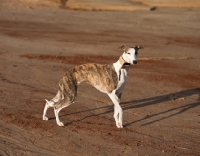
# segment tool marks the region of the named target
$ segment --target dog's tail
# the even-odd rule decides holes
[[[45,98],[46,103],[49,107],[53,107],[54,104],[50,101],[49,101],[46,99]]]
[[[55,107],[61,104],[62,103],[67,103],[69,104],[74,102],[75,100],[75,98],[77,94],[77,85],[75,81],[73,76],[69,73],[67,74],[69,75],[64,75],[59,82],[59,89],[57,95],[53,99],[49,101],[45,99],[47,104],[51,107]]]
[[[49,100],[45,99],[46,103],[49,107],[54,107],[63,100],[63,96],[61,91],[60,90],[59,88],[57,95],[55,96],[56,97],[51,100]]]
[[[45,99],[47,105],[48,103],[49,107],[54,107],[59,104],[64,100],[65,100],[66,94],[65,96],[66,92],[65,94],[65,88],[62,78],[59,83],[59,89],[55,97],[51,100],[49,100]]]

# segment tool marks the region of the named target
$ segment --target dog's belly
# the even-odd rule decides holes
[[[122,82],[124,83],[119,83],[117,87],[116,92],[118,94],[122,93],[125,87],[126,82]]]
[[[102,86],[97,85],[93,86],[98,90],[104,93],[108,93],[108,92],[107,88]]]

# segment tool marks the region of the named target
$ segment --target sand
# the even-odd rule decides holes
[[[198,156],[200,152],[200,51],[200,8],[192,6],[181,7],[177,6],[160,6],[145,0],[137,5],[143,5],[147,9],[133,10],[112,10],[103,9],[99,11],[87,11],[67,8],[70,0],[65,4],[58,1],[28,1],[2,0],[0,4],[0,132],[0,155],[47,155],[52,156],[95,155],[99,156],[112,155],[134,156],[141,155],[157,156],[164,155]],[[76,65],[87,63],[111,63],[117,61],[122,52],[117,49],[121,44],[136,45],[141,45],[145,48],[139,52],[138,65],[131,66],[128,76],[127,84],[122,96],[121,105],[124,111],[124,129],[116,129],[113,114],[113,104],[107,95],[99,92],[93,87],[85,83],[79,86],[77,99],[74,104],[60,112],[60,119],[66,126],[60,127],[56,125],[53,109],[49,109],[47,114],[49,121],[42,121],[42,116],[45,100],[53,98],[57,92],[59,79],[69,69]],[[99,4],[107,6],[122,2],[120,1],[110,1]],[[122,7],[129,7],[130,1],[126,1]],[[152,11],[148,9],[156,5],[156,10]],[[197,1],[189,1],[192,3]]]

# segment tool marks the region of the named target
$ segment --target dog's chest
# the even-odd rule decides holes
[[[118,83],[116,91],[117,90],[123,90],[125,86],[127,77],[128,70],[126,69],[119,69],[121,70],[117,72],[118,78]]]

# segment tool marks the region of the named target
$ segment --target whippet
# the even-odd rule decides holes
[[[126,83],[127,75],[129,68],[130,64],[137,64],[137,60],[138,50],[144,48],[141,46],[128,47],[127,45],[123,45],[118,48],[124,51],[120,57],[118,61],[112,64],[106,64],[104,65],[91,63],[82,65],[76,66],[65,73],[59,82],[59,89],[56,96],[50,101],[46,100],[46,104],[43,113],[43,120],[49,120],[46,116],[47,109],[53,106],[57,124],[60,126],[65,126],[59,119],[59,114],[60,110],[70,105],[75,102],[75,99],[77,95],[77,90],[78,86],[81,82],[85,82],[90,84],[100,91],[107,94],[110,98],[114,104],[114,117],[116,124],[117,128],[123,128],[123,111],[119,103],[120,103],[121,95]]]

